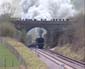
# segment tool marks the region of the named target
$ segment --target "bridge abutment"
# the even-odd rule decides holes
[[[55,39],[54,41],[56,32],[60,32],[64,31],[65,28],[69,26],[68,25],[72,24],[71,23],[69,20],[65,21],[66,20],[62,20],[56,21],[57,20],[49,21],[39,21],[35,20],[37,21],[27,20],[18,20],[14,21],[11,22],[14,22],[15,26],[18,30],[22,30],[23,29],[27,31],[27,32],[31,29],[35,27],[39,27],[43,28],[47,30],[47,34],[45,40],[45,46],[49,47],[53,47],[53,46],[55,42],[54,43]],[[58,37],[58,36],[57,35],[57,37]]]

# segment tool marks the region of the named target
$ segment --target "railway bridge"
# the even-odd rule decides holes
[[[47,29],[47,32],[46,41],[45,41],[47,46],[53,46],[54,42],[55,34],[56,32],[58,36],[56,37],[59,37],[59,34],[65,32],[63,31],[67,30],[67,28],[71,23],[72,22],[68,19],[53,19],[49,21],[45,19],[46,20],[42,20],[42,19],[39,21],[35,19],[34,20],[30,19],[28,19],[22,20],[18,19],[11,22],[14,22],[16,28],[20,30],[25,30],[27,32],[33,28],[37,27],[44,28],[46,31]]]

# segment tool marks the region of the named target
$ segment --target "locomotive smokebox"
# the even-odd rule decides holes
[[[44,38],[37,38],[36,41],[36,45],[37,45],[39,49],[43,49],[44,45]]]

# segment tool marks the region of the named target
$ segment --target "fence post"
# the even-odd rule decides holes
[[[14,66],[14,62],[12,58],[12,68]]]
[[[64,69],[64,64],[61,64],[61,68],[59,69]]]
[[[6,69],[6,57],[2,57],[4,58],[4,68]]]

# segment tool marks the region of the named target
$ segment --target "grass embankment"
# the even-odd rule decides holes
[[[81,48],[79,49],[81,50],[75,51],[71,50],[74,49],[70,46],[69,45],[68,43],[67,45],[60,47],[56,47],[55,52],[57,52],[65,56],[78,61],[84,61],[85,59],[85,51],[84,53],[85,47]]]
[[[24,59],[27,64],[28,69],[47,69],[47,66],[42,62],[38,59],[37,55],[32,52],[23,44],[15,40],[10,38],[7,38],[5,39],[6,41],[7,42],[17,50],[18,52]]]
[[[17,67],[15,68],[17,69],[18,66],[19,68],[19,63],[14,55],[6,48],[5,47],[3,44],[0,44],[0,69],[3,69],[5,66],[6,69],[13,69],[13,67]],[[11,67],[12,68],[10,68],[10,67]]]

